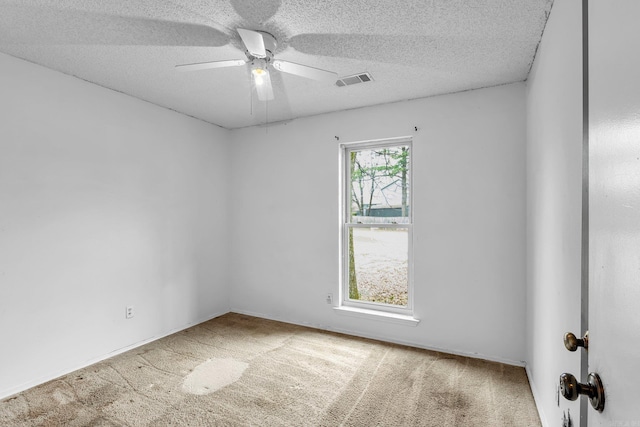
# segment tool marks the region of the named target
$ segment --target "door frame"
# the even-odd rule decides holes
[[[582,113],[583,131],[582,156],[582,224],[581,267],[581,332],[584,333],[589,330],[589,18],[588,12],[589,8],[588,0],[582,0],[582,74],[583,98],[582,103],[583,109]],[[580,399],[580,427],[588,427],[588,399]],[[581,351],[581,360],[580,377],[584,379],[588,377],[588,351]]]

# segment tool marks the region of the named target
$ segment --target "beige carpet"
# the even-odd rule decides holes
[[[352,337],[236,314],[228,314],[26,391],[0,402],[0,425],[5,426],[378,426],[541,426],[524,370],[517,367]]]

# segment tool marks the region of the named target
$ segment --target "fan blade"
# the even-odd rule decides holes
[[[194,71],[208,69],[220,68],[240,66],[245,65],[247,61],[241,60],[225,60],[223,61],[217,61],[197,63],[176,65],[175,68],[179,71]]]
[[[268,72],[260,76],[261,82],[254,78],[254,83],[257,94],[260,101],[266,101],[274,99],[273,89],[270,77]]]
[[[97,12],[91,12],[43,6],[26,6],[1,4],[0,9],[0,44],[47,45],[97,45],[138,46],[198,46],[215,47],[227,45],[229,38],[223,31],[209,26],[174,21],[115,15]]]
[[[283,80],[284,73],[274,72],[270,74],[271,82],[275,95],[277,92],[277,99],[274,94],[274,101],[270,104],[274,107],[269,109],[269,121],[280,121],[289,118],[294,117],[291,107],[290,101],[286,87]]]
[[[304,77],[310,79],[335,83],[337,79],[337,73],[316,68],[291,62],[280,60],[273,60],[273,67],[279,71]]]
[[[259,58],[266,58],[266,51],[263,37],[261,33],[256,31],[243,29],[237,29],[238,32],[248,52],[253,56]]]

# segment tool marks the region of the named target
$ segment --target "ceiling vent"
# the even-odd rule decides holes
[[[369,82],[373,80],[370,74],[365,72],[366,73],[361,73],[353,75],[340,78],[336,81],[336,85],[340,87],[357,84],[362,83]]]

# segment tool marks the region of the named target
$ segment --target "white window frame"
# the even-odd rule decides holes
[[[368,312],[393,313],[405,316],[412,316],[414,303],[413,268],[413,170],[413,153],[412,136],[375,140],[344,143],[340,144],[340,241],[340,308],[351,308]],[[350,228],[372,228],[407,229],[408,237],[408,269],[407,273],[408,277],[407,289],[408,293],[406,306],[396,306],[389,304],[365,301],[358,301],[349,299],[348,232]],[[408,224],[366,224],[350,223],[351,195],[350,153],[354,151],[401,146],[408,146],[410,151],[408,176],[409,186],[409,209]]]

